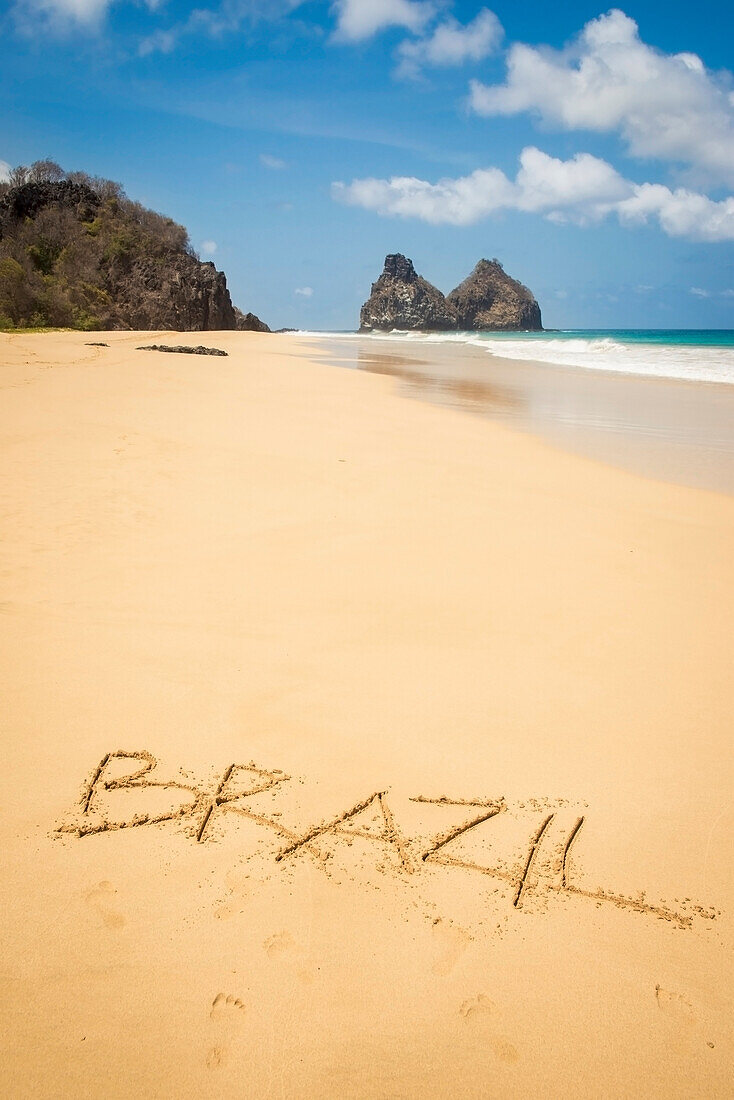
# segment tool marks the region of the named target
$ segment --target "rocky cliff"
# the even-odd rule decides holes
[[[527,288],[506,274],[498,261],[481,260],[469,277],[446,297],[435,287],[417,275],[411,261],[401,254],[386,256],[384,272],[372,286],[370,297],[363,306],[360,315],[360,331],[420,330],[426,331],[475,330],[542,330],[539,304]]]
[[[481,259],[467,278],[447,296],[447,300],[456,312],[458,329],[483,331],[500,330],[542,330],[540,307],[531,292],[524,285],[507,275],[499,262]]]
[[[437,331],[454,329],[458,326],[454,308],[448,305],[442,293],[416,273],[411,261],[401,254],[386,256],[383,272],[372,286],[370,296],[363,306],[360,315],[360,331],[380,330],[387,331],[394,329]]]
[[[234,310],[236,322],[236,327],[238,331],[253,331],[266,333],[270,333],[271,329],[252,312],[244,313],[236,307]]]
[[[216,269],[213,263],[200,261],[187,253],[169,255],[163,263],[140,258],[130,263],[117,264],[109,269],[106,285],[110,300],[108,315],[109,323],[103,327],[138,330],[167,329],[182,331],[229,330],[236,329],[236,320],[224,273]]]
[[[193,253],[185,228],[127,198],[119,184],[78,173],[66,174],[51,162],[40,162],[29,170],[14,170],[14,185],[0,184],[0,326],[66,326],[87,329],[166,329],[197,331],[240,328],[223,273]]]

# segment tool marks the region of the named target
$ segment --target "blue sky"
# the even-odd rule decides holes
[[[496,257],[537,294],[547,327],[734,327],[734,81],[731,75],[734,14],[722,1],[635,3],[610,11],[597,4],[482,4],[439,0],[197,0],[13,0],[0,15],[0,168],[44,158],[121,181],[130,196],[185,223],[196,248],[225,271],[235,303],[277,326],[335,329],[355,328],[360,307],[388,252],[406,252],[424,276],[448,293],[482,257]]]

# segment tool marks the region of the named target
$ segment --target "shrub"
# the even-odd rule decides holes
[[[33,296],[26,279],[26,274],[20,263],[12,257],[6,257],[0,260],[0,313],[10,318],[14,324],[18,324],[24,316],[28,315],[32,302]]]
[[[0,316],[11,325],[26,323],[94,328],[116,323],[114,302],[133,264],[142,263],[147,270],[164,267],[173,258],[183,253],[194,256],[186,228],[128,198],[120,184],[81,172],[65,173],[55,161],[46,159],[12,169],[7,183],[0,185]]]

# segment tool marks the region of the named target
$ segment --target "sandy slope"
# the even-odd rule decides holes
[[[15,1097],[231,1097],[728,1096],[732,1049],[731,745],[734,498],[652,482],[563,453],[503,428],[395,396],[392,381],[310,362],[291,338],[205,333],[229,359],[176,357],[136,351],[139,334],[0,337],[2,464],[2,628],[3,1094]]]

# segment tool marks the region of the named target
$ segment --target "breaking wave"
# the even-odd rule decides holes
[[[368,335],[352,333],[307,333],[317,337],[330,336],[374,341],[397,340],[413,343],[471,345],[499,358],[545,363],[561,366],[694,381],[734,384],[734,331],[728,330],[616,330],[605,332],[576,331],[532,333],[441,333],[429,334],[398,331]]]

